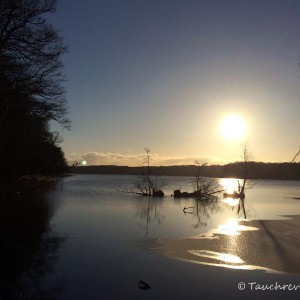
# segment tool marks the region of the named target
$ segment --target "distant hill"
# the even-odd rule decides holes
[[[300,163],[272,163],[252,162],[248,162],[248,179],[265,179],[300,180]],[[109,165],[101,165],[97,166],[80,166],[71,168],[71,172],[75,174],[104,174],[127,175],[142,175],[146,174],[146,167],[133,167]],[[216,165],[204,166],[201,173],[204,177],[227,178],[242,178],[244,173],[244,164],[241,162],[237,162],[224,165]],[[159,175],[164,176],[194,176],[197,171],[197,166],[193,165],[183,165],[181,166],[172,166],[150,167],[152,175],[158,172]]]

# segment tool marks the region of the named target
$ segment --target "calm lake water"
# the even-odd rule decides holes
[[[24,193],[2,194],[0,230],[2,245],[0,251],[0,299],[188,299],[197,297],[207,299],[222,298],[223,293],[227,293],[231,298],[252,297],[251,293],[245,294],[237,288],[238,282],[267,282],[300,283],[300,277],[296,276],[268,274],[261,271],[236,270],[192,264],[175,260],[162,256],[149,246],[153,239],[175,239],[198,235],[217,228],[233,219],[244,219],[243,210],[238,211],[236,202],[232,199],[200,204],[198,211],[194,209],[195,203],[194,199],[174,199],[171,195],[174,190],[192,191],[192,178],[182,177],[163,177],[165,197],[153,199],[123,192],[130,188],[136,180],[136,176],[76,175],[62,179],[53,190],[47,192]],[[287,215],[300,215],[300,200],[292,199],[300,196],[300,181],[267,181],[251,181],[251,188],[246,191],[245,208],[247,219],[282,219]],[[300,291],[286,294],[268,291],[256,292],[255,297],[262,298],[278,299],[298,297],[300,293]],[[220,183],[229,193],[235,181],[220,179]],[[151,289],[146,291],[138,288],[139,279],[151,284]],[[184,213],[184,207],[190,207]]]

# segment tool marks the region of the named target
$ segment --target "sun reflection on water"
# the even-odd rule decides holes
[[[220,184],[223,188],[225,192],[231,194],[238,191],[239,186],[238,185],[238,180],[233,178],[223,178],[220,180]]]
[[[232,207],[234,207],[238,205],[239,203],[239,199],[234,199],[230,197],[226,197],[228,198],[224,198],[222,201],[228,205]]]
[[[237,255],[240,251],[240,246],[241,248],[239,237],[242,231],[248,231],[259,230],[256,227],[246,226],[239,223],[241,221],[238,219],[228,219],[225,223],[218,226],[217,228],[212,230],[201,236],[201,239],[206,239],[211,240],[215,239],[220,240],[220,235],[225,235],[227,238],[222,240],[222,250],[227,252],[218,252],[207,249],[187,250],[188,254],[195,256],[195,259],[188,259],[188,261],[202,264],[207,265],[230,268],[243,269],[263,269],[269,271],[271,271],[264,268],[257,266],[247,265],[244,260]]]
[[[221,253],[207,250],[188,250],[189,253],[200,257],[208,258],[221,261],[223,262],[237,264],[241,264],[245,262],[239,257],[235,255],[225,253]]]
[[[231,236],[235,236],[240,235],[240,232],[243,231],[249,231],[258,230],[258,228],[239,224],[239,220],[235,219],[230,219],[224,224],[219,225],[217,229],[213,230],[214,233],[226,235]]]
[[[239,235],[239,226],[240,226],[237,221],[238,220],[230,219],[224,224],[219,225],[216,231],[221,234],[233,236]]]
[[[284,272],[269,268],[261,266],[255,265],[245,264],[243,260],[239,257],[234,255],[231,255],[227,256],[227,254],[215,252],[209,259],[215,260],[219,260],[219,264],[218,262],[214,263],[212,262],[200,261],[196,259],[194,260],[181,258],[180,260],[198,264],[203,265],[218,267],[233,269],[248,270],[260,270],[264,271],[268,273],[279,274],[284,274]],[[188,252],[196,256],[204,258],[209,258],[204,254],[204,255],[200,253],[195,252],[199,250],[189,250]],[[232,262],[225,261],[225,260],[229,259],[229,261],[232,257]],[[207,251],[203,250],[203,251],[208,252],[214,252],[212,251]],[[224,263],[221,262],[223,261]]]

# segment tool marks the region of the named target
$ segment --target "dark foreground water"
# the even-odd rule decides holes
[[[174,189],[191,190],[191,178],[173,177],[164,177],[166,197],[155,199],[146,198],[124,192],[135,182],[135,176],[76,175],[65,178],[50,191],[37,191],[33,193],[25,193],[18,191],[1,191],[0,216],[0,299],[201,299],[238,299],[242,298],[275,299],[299,299],[300,293],[300,276],[281,275],[255,270],[239,270],[194,264],[171,259],[159,254],[155,249],[151,249],[153,239],[174,239],[197,235],[212,230],[229,230],[229,235],[233,229],[225,225],[245,216],[249,219],[282,219],[284,215],[300,215],[300,200],[292,199],[300,197],[300,183],[296,181],[252,181],[256,184],[247,191],[244,211],[231,199],[201,204],[196,211],[194,199],[177,200],[170,196]],[[298,290],[255,290],[256,284],[299,284]],[[229,191],[236,181],[221,180],[221,184]],[[149,290],[141,290],[138,285],[140,279],[152,286]],[[183,207],[191,207],[184,214]],[[245,283],[245,290],[239,290]]]

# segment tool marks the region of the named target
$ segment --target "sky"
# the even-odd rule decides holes
[[[72,126],[71,131],[61,130],[64,139],[62,147],[69,162],[86,160],[87,165],[105,164],[139,166],[145,162],[145,146],[151,150],[151,165],[193,164],[195,160],[212,164],[222,164],[241,160],[243,145],[247,143],[256,161],[275,162],[290,161],[299,148],[300,140],[300,70],[299,66],[300,48],[300,1],[255,0],[251,1],[153,0],[64,0],[59,3],[57,11],[48,19],[59,31],[70,51],[63,56],[66,94]],[[243,120],[241,124],[233,124],[228,130],[234,132],[239,127],[245,127],[244,132],[234,139],[228,138],[220,128],[221,119],[232,114]]]

